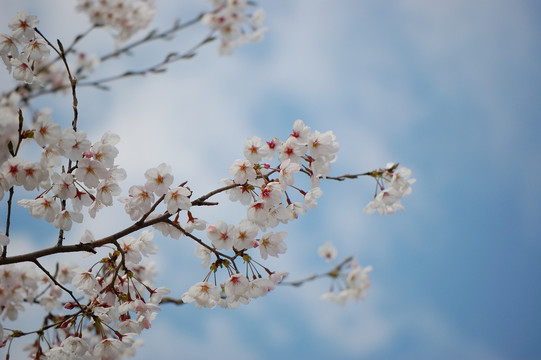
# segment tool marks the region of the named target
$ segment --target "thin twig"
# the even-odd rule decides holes
[[[33,259],[33,263],[37,266],[53,281],[55,285],[59,287],[70,295],[80,309],[83,310],[83,306],[82,306],[74,295],[73,292],[66,288],[62,285],[51,275],[47,269],[43,267],[37,259]]]
[[[327,272],[319,274],[314,274],[301,280],[293,281],[286,282],[284,281],[279,284],[283,285],[288,285],[297,287],[309,281],[315,280],[315,279],[328,276],[332,277],[336,277],[336,276],[340,271],[344,265],[345,265],[353,260],[353,256],[352,256],[345,258],[342,262],[337,265],[331,270]]]
[[[78,86],[91,86],[106,90],[108,89],[104,84],[124,78],[135,76],[143,76],[150,73],[161,73],[166,71],[165,67],[170,64],[177,61],[191,58],[196,55],[196,51],[204,45],[214,40],[216,38],[209,36],[181,55],[174,53],[168,54],[161,62],[141,70],[127,71],[121,74],[92,81],[81,82]]]
[[[74,131],[77,131],[78,110],[77,108],[78,104],[78,100],[76,94],[76,90],[77,78],[73,77],[65,55],[64,49],[62,43],[58,39],[57,43],[59,47],[59,51],[37,28],[33,28],[47,43],[57,54],[62,60],[67,71],[72,91],[72,95],[73,101],[72,105],[74,114],[74,117],[72,123],[72,127]]]

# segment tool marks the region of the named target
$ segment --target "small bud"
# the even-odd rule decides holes
[[[67,302],[64,306],[64,308],[70,310],[78,306],[77,305],[77,304],[73,302]]]

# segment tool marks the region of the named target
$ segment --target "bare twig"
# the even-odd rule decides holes
[[[42,266],[40,262],[36,259],[35,258],[32,262],[42,270],[56,286],[60,287],[63,290],[70,295],[80,309],[83,310],[83,306],[82,306],[74,295],[70,290],[66,288],[57,281],[54,276],[51,275],[47,269]]]
[[[315,274],[300,280],[294,281],[284,281],[279,284],[284,285],[288,285],[297,287],[302,285],[307,282],[323,277],[336,277],[341,270],[345,265],[349,263],[353,260],[352,256],[346,258],[331,270],[327,272],[319,274]]]
[[[74,114],[74,117],[72,123],[72,127],[74,131],[77,131],[78,109],[77,108],[78,104],[78,100],[76,94],[76,90],[77,78],[73,77],[65,55],[64,49],[62,44],[59,39],[57,42],[59,49],[57,49],[37,28],[33,28],[47,43],[57,54],[63,62],[68,74],[68,78],[69,78],[72,91],[72,95],[73,101],[72,105]]]

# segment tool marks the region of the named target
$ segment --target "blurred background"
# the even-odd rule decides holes
[[[295,119],[301,119],[314,130],[333,130],[341,146],[333,171],[334,175],[372,170],[392,161],[413,169],[413,193],[403,201],[407,211],[388,217],[361,211],[373,195],[374,185],[371,179],[323,183],[319,207],[286,227],[288,252],[269,262],[271,268],[290,272],[291,281],[331,269],[317,254],[317,248],[327,240],[336,243],[339,260],[353,254],[362,266],[373,265],[372,286],[365,300],[342,307],[318,299],[329,287],[330,281],[323,278],[298,288],[284,287],[235,310],[197,310],[193,304],[181,306],[165,305],[150,329],[141,335],[145,343],[134,358],[189,359],[283,359],[537,359],[541,356],[540,215],[540,104],[541,6],[535,0],[371,1],[290,0],[257,2],[267,13],[264,42],[244,45],[228,57],[218,56],[217,44],[206,45],[194,59],[173,64],[165,74],[127,79],[112,84],[109,92],[88,88],[79,88],[79,126],[96,142],[106,130],[120,134],[118,163],[128,171],[123,196],[131,185],[144,183],[143,171],[164,162],[173,166],[176,183],[187,180],[195,194],[203,194],[217,187],[233,160],[241,157],[245,139],[256,135],[264,139],[286,138]],[[0,32],[8,32],[7,23],[20,9],[39,16],[41,32],[66,43],[91,26],[84,14],[74,12],[74,4],[59,0],[16,2],[0,0]],[[160,272],[156,284],[170,287],[177,298],[206,274],[187,239],[176,241],[156,235],[160,252],[153,258]],[[157,43],[134,51],[133,56],[105,64],[96,70],[95,77],[153,66],[171,51],[185,51],[207,35],[207,26],[200,24],[180,33],[175,40]],[[13,223],[11,254],[54,244],[56,231],[18,209],[19,223]],[[150,28],[166,29],[177,19],[185,21],[211,9],[210,2],[156,0],[157,14]],[[98,237],[106,236],[130,222],[119,205],[99,213],[98,219],[71,231],[75,243],[87,227]],[[68,127],[72,115],[70,95],[38,98],[33,107],[52,107],[54,120]],[[222,207],[201,212],[210,222],[221,219],[235,223],[245,214],[243,208],[221,197]],[[114,49],[114,41],[106,29],[99,29],[78,46],[100,55]],[[29,331],[36,313],[32,309],[16,324]],[[0,73],[0,92],[13,88],[14,83],[4,71]],[[12,358],[22,358],[22,352],[14,352]]]

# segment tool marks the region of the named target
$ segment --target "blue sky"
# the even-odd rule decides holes
[[[254,135],[266,138],[287,136],[294,119],[301,118],[315,130],[334,130],[341,147],[333,173],[360,172],[383,166],[387,161],[397,161],[412,169],[417,180],[411,196],[404,201],[406,211],[391,217],[369,216],[361,211],[372,195],[373,183],[366,179],[344,183],[326,182],[319,208],[288,227],[288,253],[272,263],[279,269],[289,271],[294,279],[327,269],[317,255],[317,247],[329,239],[336,243],[340,256],[355,255],[361,265],[373,265],[372,284],[366,300],[342,308],[318,300],[330,283],[325,279],[294,289],[285,287],[234,311],[198,311],[192,306],[166,306],[143,338],[146,343],[136,358],[174,358],[201,359],[220,354],[224,359],[324,358],[353,359],[537,359],[541,351],[541,313],[539,209],[541,169],[539,159],[541,69],[540,8],[535,1],[327,1],[292,0],[259,2],[267,12],[265,42],[240,48],[230,57],[219,57],[213,44],[202,50],[195,59],[173,65],[165,75],[126,80],[115,84],[109,94],[91,89],[80,89],[80,123],[94,140],[109,129],[121,135],[119,163],[129,171],[125,187],[142,182],[144,170],[165,161],[173,166],[176,179],[187,179],[201,194],[211,189],[224,177],[231,162],[242,155],[243,140]],[[205,275],[188,242],[157,238],[161,252],[156,258],[163,283],[173,288],[177,296]],[[55,7],[30,1],[19,4],[0,0],[0,20],[3,25],[21,8],[40,16],[43,31],[67,41],[87,27],[84,17],[63,6]],[[184,50],[207,33],[202,25],[173,42],[157,45],[135,57],[109,66],[104,72],[128,66],[140,69],[171,49]],[[200,1],[178,2],[160,0],[154,27],[165,28],[177,18],[188,19],[209,4]],[[97,236],[106,235],[129,221],[125,215],[112,218],[113,210],[91,225]],[[38,106],[52,105],[57,120],[69,124],[70,98],[42,99]],[[209,217],[236,222],[244,211],[233,204],[229,209],[207,213]],[[88,39],[89,47],[101,53],[115,44],[104,33]],[[20,250],[38,245],[32,228],[18,233]]]

